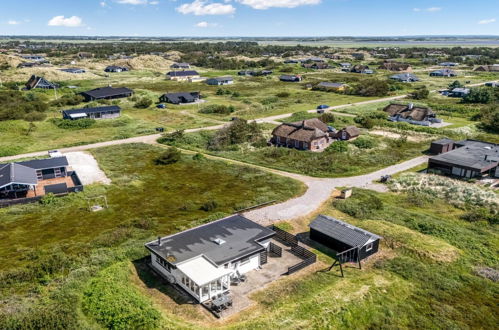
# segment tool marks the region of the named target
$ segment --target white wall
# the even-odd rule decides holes
[[[259,252],[258,254],[251,256],[248,262],[242,265],[238,262],[235,269],[239,271],[239,273],[243,274],[255,269],[259,268],[260,264],[259,257]]]

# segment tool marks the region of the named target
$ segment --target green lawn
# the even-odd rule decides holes
[[[160,235],[167,235],[232,213],[243,208],[274,200],[285,200],[301,193],[304,189],[303,185],[293,180],[262,172],[253,168],[228,164],[224,162],[204,159],[195,160],[189,155],[184,155],[180,162],[170,165],[154,165],[154,159],[165,149],[141,144],[134,144],[93,150],[100,165],[112,181],[110,186],[97,185],[85,187],[85,192],[60,198],[49,204],[32,204],[0,209],[0,296],[3,303],[0,309],[0,328],[5,329],[11,321],[19,324],[32,322],[39,317],[46,319],[48,328],[53,317],[62,322],[57,316],[71,306],[65,306],[67,296],[79,295],[75,288],[79,287],[99,269],[118,261],[145,256],[144,243]],[[87,197],[107,196],[109,208],[99,212],[88,211]],[[45,307],[57,303],[58,309],[45,315]],[[70,310],[67,321],[78,317],[78,309]],[[205,211],[200,208],[210,204],[210,211]]]
[[[331,146],[323,152],[302,151],[290,148],[279,148],[271,146],[257,147],[244,144],[230,146],[223,150],[217,151],[207,149],[208,142],[216,133],[212,131],[203,131],[186,134],[181,138],[169,143],[178,147],[205,153],[285,171],[320,177],[339,177],[365,174],[421,155],[429,147],[427,142],[418,142],[404,141],[372,135],[368,138],[373,141],[375,146],[370,149],[361,149],[355,146],[353,142],[336,142],[332,143],[344,143],[348,146],[346,151],[337,151]],[[344,126],[343,120],[349,121],[342,116],[342,120],[338,120],[339,127]],[[265,130],[264,134],[268,139],[270,136],[270,130]],[[362,134],[368,134],[365,130]]]

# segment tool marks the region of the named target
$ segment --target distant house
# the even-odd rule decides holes
[[[110,87],[106,87],[98,88],[88,91],[79,93],[84,97],[86,102],[104,99],[111,99],[124,98],[129,97],[133,95],[133,90],[125,87],[114,88],[109,86]]]
[[[308,58],[304,60],[302,60],[302,62],[306,62],[321,63],[325,63],[325,60],[319,57],[312,57]]]
[[[407,83],[412,82],[416,82],[420,80],[418,77],[411,73],[403,73],[401,74],[397,74],[390,76],[390,79],[395,80],[401,82],[405,82]]]
[[[440,66],[453,67],[460,65],[458,64],[460,63],[452,62],[443,62],[439,64]]]
[[[391,71],[404,72],[412,72],[412,68],[410,64],[395,62],[389,61],[385,61],[383,64],[378,67],[378,69]]]
[[[3,200],[40,197],[49,193],[58,194],[66,194],[70,192],[82,191],[83,187],[76,173],[68,168],[69,165],[66,157],[53,157],[55,158],[40,159],[4,164],[0,164],[0,202]]]
[[[289,59],[282,62],[285,64],[297,64],[301,62],[298,60],[293,59]]]
[[[62,69],[58,69],[61,71],[74,74],[81,74],[86,72],[86,70],[81,68],[66,68]]]
[[[374,72],[373,70],[369,69],[369,66],[365,65],[361,65],[360,64],[353,66],[350,70],[350,72],[354,73],[365,74],[373,74]]]
[[[45,62],[47,61],[45,57],[41,55],[22,55],[21,58],[24,58],[22,59],[36,62]]]
[[[433,142],[430,149],[433,153],[438,153],[438,155],[430,157],[428,163],[428,170],[432,172],[438,172],[447,175],[463,178],[488,177],[499,178],[499,145],[487,142],[475,140],[454,141],[449,139],[444,139]]]
[[[230,76],[223,76],[225,77],[221,77],[211,78],[206,80],[206,84],[211,85],[226,85],[233,84],[234,82],[233,78]]]
[[[323,151],[331,142],[329,135],[331,131],[327,125],[318,119],[314,118],[290,123],[284,123],[276,127],[272,132],[272,137],[270,142],[275,145],[304,150],[319,151]]]
[[[364,60],[365,56],[365,54],[363,53],[352,53],[351,55],[354,59],[359,60]]]
[[[259,269],[267,263],[267,253],[275,232],[240,215],[235,215],[207,223],[169,236],[163,237],[145,244],[146,249],[152,254],[150,260],[152,269],[159,274],[169,282],[178,285],[198,302],[203,303],[229,293],[232,280],[236,280],[251,271]]]
[[[299,75],[282,75],[279,77],[280,81],[285,82],[300,82],[302,79],[303,78]]]
[[[110,119],[120,117],[121,113],[121,108],[118,106],[105,106],[103,107],[87,108],[64,110],[62,111],[63,119],[75,120],[84,118],[97,119]]]
[[[426,126],[436,123],[440,123],[443,121],[437,118],[433,110],[428,107],[416,106],[412,103],[407,104],[390,104],[382,110],[389,114],[389,120],[396,122],[407,122],[411,124]]]
[[[381,237],[377,235],[355,226],[332,217],[324,215],[318,215],[310,224],[310,239],[323,245],[333,250],[339,255],[345,255],[345,251],[350,251],[345,259],[339,260],[340,264],[347,262],[359,262],[378,252],[379,244]]]
[[[470,93],[470,89],[468,88],[456,88],[452,89],[448,95],[448,96],[453,97],[463,97],[469,94]]]
[[[112,72],[116,73],[128,71],[130,70],[127,67],[117,66],[112,65],[114,66],[107,66],[104,71],[107,72]]]
[[[302,66],[304,68],[320,70],[321,69],[328,69],[329,67],[330,66],[326,63],[322,62],[315,62],[313,63],[303,63]]]
[[[190,64],[188,63],[173,63],[170,67],[170,68],[175,69],[190,69]]]
[[[348,86],[348,85],[343,83],[327,82],[320,82],[317,86],[318,89],[328,90],[337,91],[344,91]]]
[[[48,81],[44,78],[39,76],[33,75],[32,75],[28,81],[25,86],[26,89],[29,90],[37,88],[44,89],[55,89],[59,87],[55,84]]]
[[[350,140],[355,138],[359,136],[361,132],[360,133],[360,129],[355,126],[348,126],[340,130],[335,131],[333,135],[331,136],[339,140]]]
[[[257,75],[256,71],[250,70],[241,70],[243,71],[239,71],[238,74],[240,76],[255,76]]]
[[[79,52],[78,55],[79,58],[82,59],[89,59],[94,57],[95,56],[91,53],[87,52]]]
[[[439,69],[441,70],[437,70],[430,72],[429,76],[442,77],[453,77],[457,76],[457,73],[454,71],[450,69]]]
[[[159,98],[160,102],[164,102],[174,104],[181,104],[192,103],[196,102],[200,100],[201,96],[199,92],[179,92],[177,93],[168,93],[164,94]]]
[[[167,79],[177,81],[188,81],[192,79],[200,78],[200,74],[197,71],[193,70],[184,70],[182,71],[171,71],[166,74]]]
[[[486,65],[478,66],[478,67],[474,69],[474,71],[479,72],[499,72],[499,64],[495,64],[493,65]]]
[[[344,69],[349,69],[351,67],[351,63],[347,63],[346,62],[342,63],[339,63],[340,67]]]

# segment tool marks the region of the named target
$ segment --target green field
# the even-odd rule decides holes
[[[301,193],[304,187],[296,181],[262,172],[253,168],[228,164],[223,162],[204,159],[193,160],[189,155],[183,156],[180,162],[170,165],[154,165],[154,159],[165,149],[141,144],[133,144],[124,146],[96,149],[93,153],[112,182],[110,186],[94,185],[85,187],[85,192],[56,199],[46,199],[44,204],[32,204],[0,209],[0,255],[2,262],[0,269],[0,296],[3,303],[0,309],[0,328],[34,327],[42,321],[49,328],[57,328],[64,324],[71,327],[77,327],[76,319],[81,317],[79,303],[81,287],[101,269],[123,260],[130,260],[147,255],[142,244],[160,235],[167,235],[221,217],[250,206],[275,200],[285,200]],[[110,208],[97,212],[89,212],[87,198],[106,195]],[[103,204],[102,199],[89,202]],[[77,299],[68,304],[68,300]]]

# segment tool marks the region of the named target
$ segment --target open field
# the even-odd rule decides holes
[[[303,186],[298,182],[254,169],[201,158],[194,161],[190,155],[183,156],[180,162],[170,165],[155,165],[153,161],[165,149],[141,144],[92,150],[107,176],[113,181],[110,185],[93,185],[85,187],[85,192],[71,195],[54,200],[48,199],[41,204],[32,204],[0,209],[0,253],[2,261],[0,272],[0,294],[2,302],[0,328],[8,328],[14,318],[18,324],[33,324],[38,317],[46,321],[47,327],[56,327],[57,322],[68,322],[74,327],[79,307],[63,302],[75,293],[74,288],[82,285],[99,269],[134,256],[144,256],[143,243],[159,234],[164,235],[185,229],[252,205],[275,200],[285,200],[303,191]],[[87,202],[87,198],[106,196],[110,208],[97,212],[89,212],[88,205],[94,203],[103,204],[102,197]],[[69,316],[60,312],[75,307]],[[45,307],[53,310],[45,314]]]

